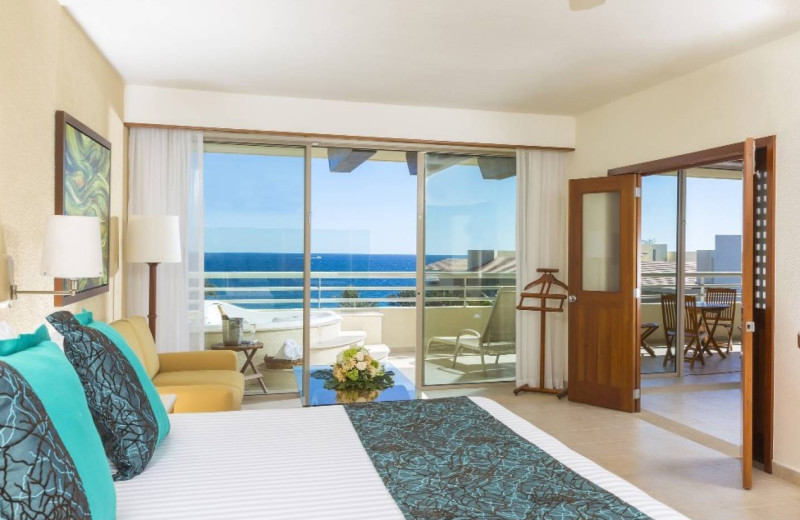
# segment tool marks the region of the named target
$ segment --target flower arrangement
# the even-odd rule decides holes
[[[383,390],[394,385],[393,372],[387,371],[372,357],[367,349],[363,347],[352,347],[345,350],[338,355],[329,377],[326,377],[325,388],[337,390]]]

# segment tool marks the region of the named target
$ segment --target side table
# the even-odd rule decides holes
[[[254,343],[248,343],[237,345],[225,345],[221,343],[213,344],[210,348],[213,350],[229,350],[235,352],[241,352],[245,354],[245,361],[240,371],[244,376],[245,380],[257,379],[265,395],[268,391],[263,379],[263,375],[259,371],[254,364],[253,359],[258,350],[263,349],[263,343],[259,342]],[[248,367],[253,373],[247,374]]]

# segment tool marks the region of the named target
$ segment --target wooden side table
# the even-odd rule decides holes
[[[265,395],[268,391],[263,379],[263,375],[259,371],[254,364],[253,359],[258,350],[263,349],[263,343],[259,342],[229,346],[221,343],[213,344],[210,348],[213,350],[228,350],[236,352],[241,352],[245,354],[245,361],[240,371],[244,376],[245,380],[257,379]],[[253,372],[249,374],[246,373],[249,368]]]

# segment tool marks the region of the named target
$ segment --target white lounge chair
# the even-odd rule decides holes
[[[486,374],[485,355],[495,356],[495,364],[498,364],[500,355],[511,354],[515,353],[516,340],[515,321],[516,292],[514,288],[504,288],[498,291],[485,326],[482,332],[471,329],[461,329],[456,336],[435,336],[430,338],[426,344],[425,353],[426,360],[431,348],[453,346],[453,367],[457,365],[458,356],[466,351],[480,355],[484,374]]]

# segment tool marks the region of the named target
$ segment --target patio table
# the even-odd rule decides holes
[[[696,309],[700,316],[704,327],[708,334],[706,339],[703,343],[703,351],[712,356],[713,353],[710,347],[713,347],[720,355],[724,360],[726,356],[714,338],[714,335],[720,319],[721,313],[730,306],[728,304],[716,302],[697,302]],[[709,325],[709,316],[713,316],[713,322]]]

